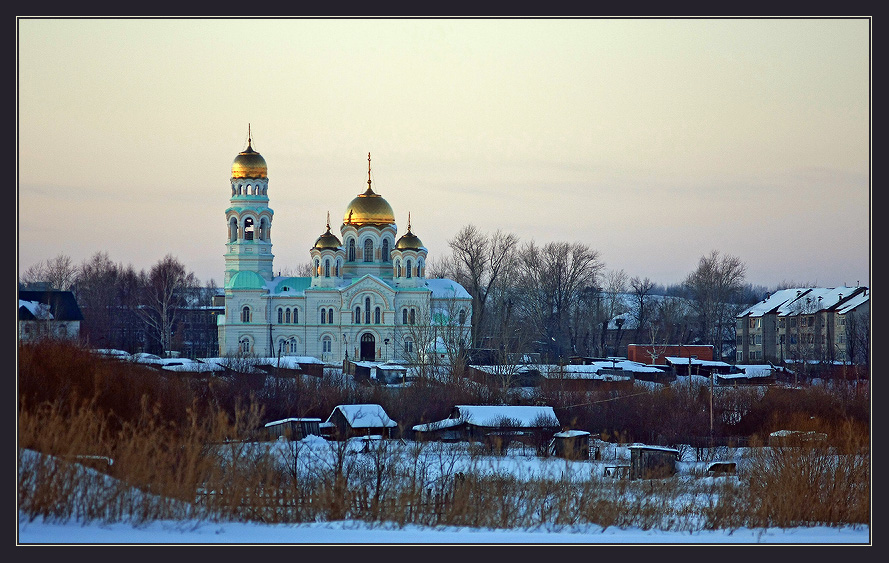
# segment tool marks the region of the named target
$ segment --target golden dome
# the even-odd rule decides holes
[[[409,215],[407,232],[399,238],[395,245],[395,250],[420,250],[423,246],[422,241],[417,236],[411,232],[410,213]]]
[[[368,170],[367,189],[351,201],[345,211],[343,220],[344,224],[360,226],[365,225],[395,224],[394,212],[386,200],[372,190],[370,175],[370,164]],[[368,162],[370,162],[370,153],[368,153]]]
[[[328,214],[328,220],[326,232],[321,235],[316,241],[313,247],[315,249],[321,250],[328,249],[337,249],[342,246],[341,241],[334,235],[330,232],[329,213]]]
[[[252,139],[248,128],[248,147],[237,155],[232,165],[232,178],[267,178],[267,166],[266,162],[262,156],[252,148]]]

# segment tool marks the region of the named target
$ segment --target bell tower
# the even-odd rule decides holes
[[[266,161],[252,146],[252,136],[248,125],[247,147],[234,158],[231,171],[231,192],[230,205],[225,212],[227,227],[227,237],[225,259],[225,287],[228,287],[231,278],[237,273],[247,271],[254,272],[266,280],[273,279],[273,259],[271,238],[272,210],[268,205],[268,173]]]

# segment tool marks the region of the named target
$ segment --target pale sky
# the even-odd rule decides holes
[[[368,151],[372,154],[372,186],[393,206],[400,236],[406,229],[408,214],[433,263],[449,252],[447,241],[469,223],[485,232],[506,231],[536,243],[581,241],[599,252],[605,267],[666,285],[681,282],[711,250],[739,257],[747,266],[747,282],[768,286],[791,281],[825,286],[870,285],[870,19],[21,19],[17,20],[18,270],[64,253],[78,263],[103,250],[111,260],[143,269],[172,253],[204,281],[222,282],[232,160],[245,147],[250,123],[254,147],[268,162],[274,270],[293,268],[309,260],[309,248],[324,230],[328,211],[337,236],[347,204],[366,188]]]

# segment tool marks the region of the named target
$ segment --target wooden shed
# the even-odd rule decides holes
[[[300,440],[309,435],[321,435],[320,426],[321,418],[285,418],[287,419],[278,420],[267,423],[264,427],[267,439],[275,440],[281,437],[291,440]]]
[[[346,439],[358,436],[378,435],[389,439],[391,430],[397,427],[397,423],[391,419],[379,404],[354,404],[352,405],[337,405],[326,422],[332,424],[332,437],[339,439]]]
[[[553,434],[553,452],[555,456],[572,460],[589,459],[589,443],[590,433],[582,430],[567,430]]]
[[[653,479],[670,477],[676,473],[676,463],[679,453],[677,449],[657,446],[634,445],[629,447],[631,456],[630,465],[630,479]]]

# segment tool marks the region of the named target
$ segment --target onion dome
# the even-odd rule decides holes
[[[262,156],[252,148],[252,141],[248,125],[248,146],[244,151],[240,152],[233,162],[232,167],[232,178],[267,178],[267,166],[266,162]]]
[[[420,250],[423,246],[422,241],[417,236],[411,232],[410,216],[409,214],[407,232],[399,238],[395,245],[395,250]]]
[[[341,247],[342,245],[341,241],[335,235],[331,233],[330,229],[329,212],[328,217],[326,232],[321,235],[316,241],[313,248],[318,250],[331,249],[335,250]]]
[[[395,223],[394,212],[386,200],[372,190],[370,174],[370,153],[368,153],[368,186],[365,192],[354,198],[347,207],[343,219],[344,224],[359,226],[366,225],[383,225]]]

